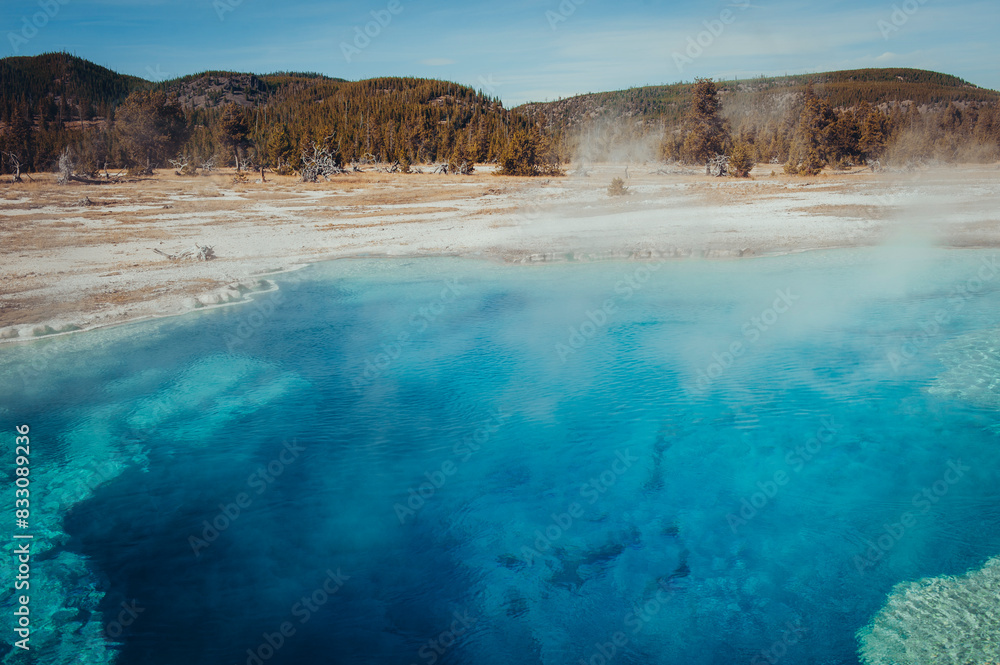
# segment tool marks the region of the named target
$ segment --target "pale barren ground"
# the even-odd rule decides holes
[[[943,246],[1000,246],[1000,169],[997,165],[926,168],[894,173],[827,173],[815,178],[787,177],[778,166],[758,165],[751,180],[709,178],[694,170],[667,174],[653,173],[657,166],[630,166],[627,197],[608,197],[607,187],[613,177],[626,175],[624,165],[603,165],[559,178],[498,178],[483,168],[474,176],[355,174],[307,185],[292,177],[269,176],[267,183],[234,184],[231,172],[183,178],[162,170],[154,179],[127,185],[57,185],[53,175],[34,176],[36,182],[0,184],[0,341],[19,341],[57,332],[108,325],[144,317],[174,314],[241,298],[243,293],[269,287],[262,275],[311,262],[349,256],[470,255],[512,262],[616,258],[697,257],[723,259],[835,247],[869,245],[913,235]],[[213,245],[219,258],[210,262],[171,261],[152,250],[176,254],[197,245]]]

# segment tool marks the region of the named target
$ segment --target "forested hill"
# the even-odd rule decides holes
[[[768,77],[718,82],[720,100],[724,108],[786,108],[790,101],[802,100],[809,85],[834,108],[849,108],[865,102],[873,106],[910,103],[920,107],[942,106],[951,103],[994,103],[1000,99],[1000,92],[977,87],[957,77],[929,71],[913,69],[862,69],[778,77]],[[601,118],[630,118],[647,123],[673,124],[682,121],[695,83],[682,83],[671,85],[641,87],[617,91],[586,94],[556,101],[526,104],[516,108],[523,114],[553,127],[573,127]]]
[[[514,135],[527,136],[532,127],[525,118],[469,87],[445,81],[414,78],[383,78],[351,82],[317,74],[286,72],[262,75],[214,71],[157,82],[121,75],[67,53],[0,59],[0,151],[17,153],[22,169],[51,170],[60,152],[68,145],[84,163],[130,164],[145,160],[129,154],[127,128],[120,120],[157,114],[159,126],[171,130],[157,141],[156,154],[147,155],[156,166],[182,153],[200,164],[216,157],[220,166],[232,161],[233,128],[246,127],[246,135],[236,137],[238,147],[258,163],[298,167],[298,158],[316,142],[323,143],[345,161],[372,158],[385,161],[433,162],[458,157],[467,161],[495,161]],[[137,96],[127,113],[120,113],[129,95]]]
[[[7,123],[15,108],[30,109],[35,113],[47,116],[80,119],[81,113],[86,121],[98,116],[105,116],[134,90],[150,84],[136,77],[122,75],[83,59],[64,53],[50,53],[37,56],[0,58],[0,121]]]
[[[203,168],[252,165],[285,173],[297,171],[318,155],[327,155],[336,164],[398,161],[404,170],[412,163],[449,162],[454,165],[498,161],[506,173],[538,175],[572,159],[702,159],[704,151],[689,145],[694,84],[655,86],[592,94],[507,109],[496,99],[458,83],[422,78],[384,78],[350,81],[309,73],[284,72],[265,74],[213,71],[157,82],[119,74],[68,53],[0,59],[0,172],[52,170],[65,149],[82,172],[94,173],[104,165],[147,171],[173,163]],[[806,137],[812,142],[810,168],[820,163],[853,164],[891,154],[900,159],[989,160],[1000,154],[1000,95],[949,75],[913,69],[866,69],[713,83],[719,122],[712,125],[722,139],[706,144],[724,154],[741,144],[759,162],[783,163],[796,158]],[[805,125],[822,127],[821,137],[804,132]]]

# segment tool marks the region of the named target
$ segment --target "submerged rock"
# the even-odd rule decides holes
[[[991,560],[981,569],[962,576],[946,576],[899,584],[890,593],[886,604],[869,625],[859,631],[860,656],[867,665],[923,665],[931,663],[939,665],[987,665],[1000,662],[1000,557]]]
[[[966,334],[942,346],[938,351],[938,357],[949,368],[935,379],[928,392],[939,397],[963,400],[977,406],[996,409],[1000,409],[1000,330],[988,330]]]

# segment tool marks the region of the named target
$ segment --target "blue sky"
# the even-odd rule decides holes
[[[510,0],[503,2],[400,0],[357,0],[353,2],[302,0],[6,0],[0,4],[0,55],[28,55],[62,49],[121,72],[156,80],[212,69],[265,73],[275,71],[313,71],[354,80],[383,75],[408,75],[455,80],[499,97],[509,106],[590,92],[690,80],[697,76],[730,78],[868,67],[917,67],[954,74],[981,86],[1000,90],[1000,6],[995,1],[939,0],[852,1],[742,0],[700,3],[653,0]],[[34,19],[40,26],[35,33],[24,25]]]

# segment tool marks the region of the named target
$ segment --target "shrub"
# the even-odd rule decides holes
[[[629,194],[629,189],[625,187],[623,179],[616,177],[612,181],[607,190],[609,196],[623,196]]]
[[[755,164],[753,149],[745,142],[742,141],[735,144],[730,154],[729,165],[731,171],[734,176],[743,178],[748,177]]]
[[[523,131],[512,136],[503,153],[500,160],[501,169],[497,173],[501,175],[528,176],[538,175],[537,161],[537,146],[532,136]]]

